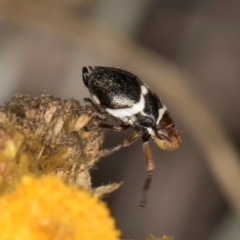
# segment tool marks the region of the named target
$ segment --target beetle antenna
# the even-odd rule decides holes
[[[177,132],[181,133],[184,133],[189,131],[189,129],[184,129],[186,130],[180,130]]]

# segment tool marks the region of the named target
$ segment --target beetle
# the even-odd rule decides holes
[[[145,207],[146,203],[146,196],[153,177],[154,164],[151,150],[149,146],[149,140],[152,138],[159,148],[169,151],[177,149],[180,145],[182,141],[179,132],[176,130],[174,122],[167,108],[153,91],[139,78],[135,75],[127,71],[118,68],[97,66],[93,67],[88,66],[82,68],[82,75],[84,84],[90,92],[91,98],[84,98],[85,101],[91,104],[92,108],[78,111],[87,114],[99,119],[94,126],[89,126],[85,128],[86,132],[99,127],[119,131],[131,128],[135,131],[121,143],[114,147],[105,151],[105,156],[130,145],[142,136],[143,144],[143,151],[146,163],[146,168],[147,176],[142,191],[141,199],[139,207]]]

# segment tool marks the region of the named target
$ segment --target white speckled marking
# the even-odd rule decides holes
[[[148,93],[148,89],[143,85],[141,85],[141,91],[143,95],[146,95]]]
[[[100,101],[97,96],[92,94],[92,98],[94,102],[95,103],[99,105],[100,105]]]
[[[142,93],[139,102],[135,104],[131,107],[130,108],[114,109],[106,108],[106,111],[113,116],[118,118],[123,119],[126,117],[129,117],[134,115],[142,111],[144,111],[143,110],[145,106],[145,100],[143,95]]]
[[[158,112],[159,112],[159,114],[156,124],[158,125],[162,118],[162,117],[167,109],[167,108],[164,104],[162,109],[161,107]]]
[[[152,128],[147,128],[148,133],[153,137],[155,136],[155,133]]]

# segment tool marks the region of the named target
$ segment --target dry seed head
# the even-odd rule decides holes
[[[25,138],[23,150],[31,155],[40,174],[52,173],[62,177],[66,183],[74,183],[80,185],[89,191],[93,191],[91,188],[91,179],[88,171],[100,157],[99,152],[103,142],[104,137],[104,133],[101,129],[97,129],[90,132],[85,132],[84,127],[92,118],[86,115],[79,115],[75,112],[81,107],[79,102],[73,99],[62,100],[46,92],[39,97],[33,97],[21,94],[17,94],[4,106],[0,108],[0,126],[11,127],[11,129],[17,130],[23,134]],[[98,195],[105,195],[104,190]],[[109,194],[109,186],[105,191]],[[112,189],[116,189],[115,185]]]

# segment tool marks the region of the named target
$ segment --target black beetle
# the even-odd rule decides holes
[[[147,179],[146,180],[142,192],[142,198],[139,206],[144,208],[146,200],[146,193],[150,186],[152,180],[154,165],[151,150],[149,146],[149,141],[151,137],[157,145],[164,150],[168,150],[169,151],[177,149],[181,143],[181,138],[178,132],[167,108],[161,101],[157,95],[140,79],[135,75],[127,71],[116,68],[95,66],[97,67],[83,67],[82,71],[83,81],[90,93],[92,99],[86,98],[84,100],[92,104],[93,110],[79,110],[79,112],[88,114],[95,117],[99,120],[96,125],[87,127],[86,130],[89,131],[95,128],[100,127],[110,129],[117,131],[125,130],[131,128],[135,132],[120,144],[112,148],[104,151],[106,156],[124,147],[128,146],[134,142],[140,137],[142,137],[143,143],[143,150],[146,162]],[[110,124],[108,122],[118,123],[118,125]]]

